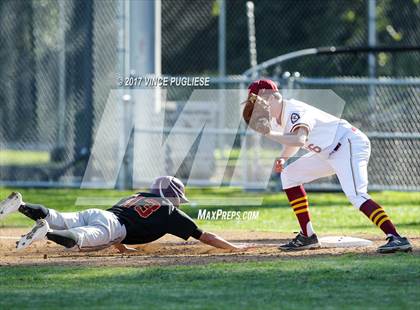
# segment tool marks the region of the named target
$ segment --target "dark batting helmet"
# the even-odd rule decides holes
[[[182,203],[188,203],[189,201],[185,195],[185,187],[181,180],[175,177],[171,176],[160,176],[155,179],[150,187],[150,192],[163,198],[166,198],[172,202],[173,204],[178,205]]]

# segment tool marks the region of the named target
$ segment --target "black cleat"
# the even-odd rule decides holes
[[[311,235],[313,236],[308,237],[304,235],[300,232],[295,238],[286,244],[279,246],[279,249],[285,251],[297,251],[302,250],[319,248],[320,247],[320,243],[318,241],[316,234]]]
[[[406,237],[390,236],[385,239],[389,242],[384,245],[380,246],[377,250],[378,253],[393,253],[399,251],[403,252],[407,252],[412,251],[412,246],[409,241]]]

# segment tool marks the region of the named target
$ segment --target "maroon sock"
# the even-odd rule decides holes
[[[387,235],[392,234],[390,235],[399,236],[397,232],[395,227],[386,213],[382,207],[373,201],[374,200],[369,199],[361,205],[360,210],[362,212],[377,226]]]
[[[302,185],[291,188],[285,189],[286,194],[296,216],[299,222],[301,228],[301,232],[306,236],[310,236],[314,234],[314,233],[310,219],[308,208],[308,202],[306,194],[304,187]]]

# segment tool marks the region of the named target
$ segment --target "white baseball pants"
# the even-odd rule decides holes
[[[76,236],[77,236],[77,245],[80,250],[98,250],[108,247],[113,244],[121,242],[125,238],[126,234],[125,226],[121,224],[115,214],[111,213],[111,212],[98,209],[90,209],[79,212],[71,212],[61,213],[49,208],[49,215],[45,218],[52,230],[67,230]]]
[[[331,153],[326,159],[314,153],[309,153],[287,166],[282,172],[281,177],[283,189],[289,188],[313,181],[320,178],[329,176],[336,174],[343,190],[346,195],[355,208],[359,209],[362,204],[371,197],[367,194],[368,178],[367,168],[370,155],[370,143],[368,137],[358,130],[355,132],[351,132],[339,141],[341,145],[337,151]]]

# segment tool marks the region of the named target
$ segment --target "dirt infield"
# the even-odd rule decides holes
[[[309,257],[342,255],[348,253],[356,253],[364,255],[381,255],[376,253],[376,247],[384,243],[384,239],[379,236],[357,236],[374,241],[372,246],[361,248],[325,248],[296,252],[282,252],[277,249],[277,245],[282,243],[291,238],[290,234],[267,232],[218,232],[224,237],[233,242],[253,244],[255,247],[244,252],[229,252],[212,248],[195,241],[183,242],[179,238],[168,236],[149,244],[134,246],[139,252],[131,254],[120,254],[116,249],[111,248],[95,252],[70,252],[49,241],[43,241],[35,243],[23,251],[17,252],[15,248],[15,243],[21,234],[26,233],[28,229],[10,229],[2,228],[0,232],[0,266],[64,265],[79,266],[155,266],[203,264],[222,262],[237,262],[271,260],[279,258],[294,259]],[[412,237],[411,240],[414,246],[414,250],[411,255],[420,255],[420,237]]]

